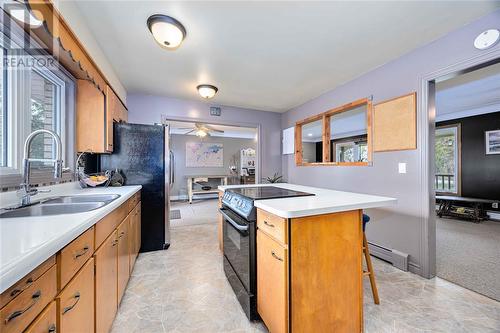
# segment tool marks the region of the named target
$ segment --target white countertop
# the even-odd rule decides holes
[[[277,183],[273,184],[230,185],[226,186],[218,186],[219,190],[225,191],[227,189],[243,187],[268,186],[274,186],[287,189],[316,194],[312,196],[296,197],[264,200],[256,200],[254,203],[255,206],[278,216],[285,218],[293,218],[352,210],[373,208],[385,206],[397,203],[395,198],[348,192],[284,183]]]
[[[31,200],[35,201],[54,196],[102,194],[119,194],[120,197],[102,208],[82,213],[32,217],[12,218],[0,218],[0,293],[7,289],[35,268],[57,252],[109,213],[122,204],[135,193],[140,190],[142,186],[130,186],[86,189],[80,189],[76,183],[68,183],[42,188],[52,192],[35,195]],[[0,202],[3,207],[17,203],[16,193],[8,192],[0,194]]]

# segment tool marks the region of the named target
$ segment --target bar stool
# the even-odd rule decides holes
[[[380,304],[378,292],[376,284],[374,272],[371,260],[367,241],[365,233],[365,229],[366,225],[370,220],[369,216],[363,213],[363,220],[362,218],[363,226],[363,251],[365,258],[367,267],[367,271],[363,271],[363,276],[369,276],[374,302],[376,304]]]

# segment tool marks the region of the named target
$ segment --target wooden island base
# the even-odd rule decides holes
[[[258,312],[271,333],[290,332],[296,333],[319,332],[353,333],[363,331],[362,249],[362,210],[358,210],[288,219],[279,217],[259,209],[257,219],[258,230],[257,235],[257,296]]]

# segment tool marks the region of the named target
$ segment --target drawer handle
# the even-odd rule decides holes
[[[51,324],[48,329],[48,333],[54,333],[56,332],[56,328],[55,324]]]
[[[124,236],[125,232],[123,231],[120,233],[118,238],[122,238]]]
[[[75,302],[71,305],[64,308],[62,312],[63,315],[70,311],[76,306],[80,299],[80,295],[81,296],[79,292],[76,292],[73,297],[75,300]]]
[[[27,279],[25,283],[26,284],[24,288],[19,289],[19,288],[14,289],[10,294],[11,297],[14,297],[19,294],[26,289],[33,283],[33,279],[31,277]]]
[[[275,225],[268,222],[264,220],[264,224],[270,227],[274,228],[275,226]]]
[[[280,261],[283,261],[283,259],[276,255],[274,251],[271,252],[273,253],[271,253],[274,258]]]
[[[20,316],[29,310],[38,302],[41,297],[41,292],[42,291],[38,290],[36,292],[32,294],[32,303],[22,310],[19,310],[12,312],[5,320],[6,325],[8,323],[12,320]]]
[[[77,259],[82,256],[86,254],[88,252],[89,248],[88,244],[87,246],[86,244],[80,253],[75,254],[74,258]]]
[[[115,239],[112,244],[113,247],[117,245],[118,241],[118,239]]]

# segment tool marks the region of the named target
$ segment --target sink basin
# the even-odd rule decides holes
[[[46,199],[48,200],[43,200],[42,204],[46,204],[65,203],[69,204],[76,203],[100,202],[109,203],[115,200],[121,196],[117,194],[104,194],[102,195],[90,195],[68,196],[64,196],[52,198]]]
[[[1,219],[2,218],[29,217],[34,216],[43,216],[52,215],[69,214],[85,212],[97,209],[102,207],[106,205],[106,202],[81,202],[79,203],[59,203],[47,204],[43,203],[17,209],[6,211],[0,214]]]

